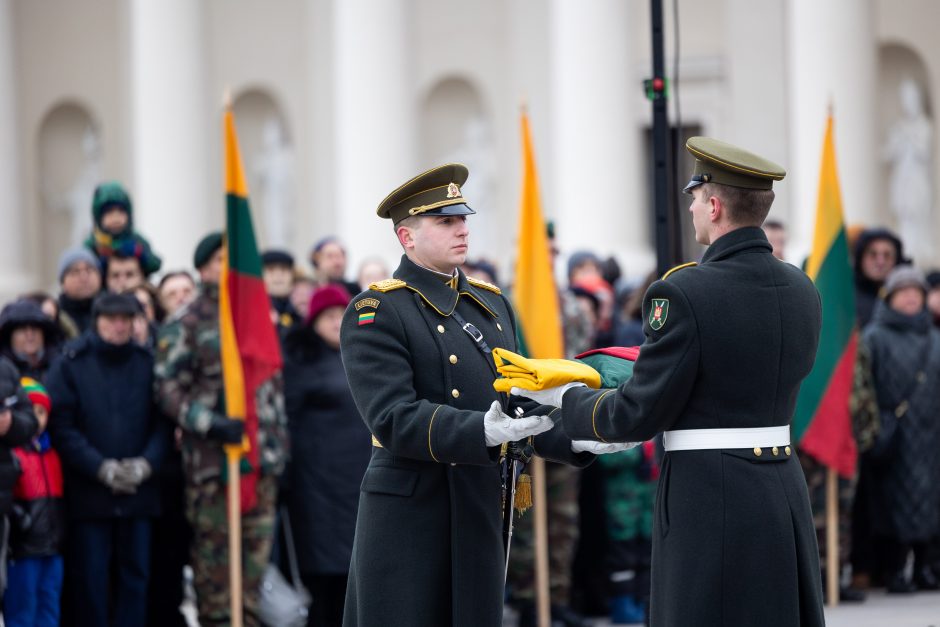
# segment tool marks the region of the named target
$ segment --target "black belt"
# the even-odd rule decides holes
[[[451,315],[472,340],[479,350],[486,355],[488,360],[491,353],[491,349],[486,342],[481,331],[474,325],[466,320],[457,312],[455,308]]]

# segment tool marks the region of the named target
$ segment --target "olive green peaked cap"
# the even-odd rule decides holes
[[[476,212],[467,205],[461,190],[469,175],[467,167],[461,164],[446,164],[431,169],[414,177],[390,193],[379,205],[376,212],[379,217],[393,220],[396,224],[406,218],[413,216],[454,215],[468,215]]]
[[[699,136],[687,139],[686,148],[696,159],[692,178],[683,190],[686,194],[699,185],[706,183],[714,183],[750,189],[766,190],[772,188],[773,181],[782,180],[786,174],[785,169],[773,162],[741,148],[712,138]]]

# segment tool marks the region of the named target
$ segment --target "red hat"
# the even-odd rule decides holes
[[[350,297],[348,293],[342,286],[334,284],[330,284],[317,288],[312,294],[310,302],[308,316],[306,322],[308,325],[313,323],[318,316],[326,309],[331,307],[338,306],[345,309],[348,305],[350,301]]]

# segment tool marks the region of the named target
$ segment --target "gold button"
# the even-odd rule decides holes
[[[499,331],[502,331],[502,327],[501,326],[497,321],[496,326]]]
[[[444,326],[439,324],[437,327],[438,332],[443,334],[445,331],[445,330]]]
[[[772,453],[774,456],[778,456],[779,454],[779,448],[776,446],[775,445],[772,449]]]
[[[791,448],[792,447],[789,446],[785,447],[785,454],[788,456],[792,455],[791,454]]]
[[[458,398],[460,395],[459,389],[454,388],[451,393],[454,398]]]
[[[755,447],[753,450],[755,456],[760,457],[762,454],[762,449],[759,447]]]
[[[456,355],[451,354],[449,358],[450,363],[452,364],[456,364],[458,361],[458,359]]]

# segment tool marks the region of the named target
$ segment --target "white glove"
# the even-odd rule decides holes
[[[571,440],[571,450],[575,453],[591,453],[596,455],[614,453],[628,450],[640,445],[641,442],[608,443],[591,440]]]
[[[532,416],[517,418],[513,418],[502,412],[500,402],[495,400],[484,416],[484,431],[486,446],[496,446],[508,442],[518,441],[550,430],[555,425],[548,416]]]
[[[529,390],[512,386],[510,393],[517,396],[522,396],[543,405],[547,405],[560,408],[562,405],[562,399],[565,392],[570,389],[576,387],[586,387],[585,383],[575,382],[555,387],[539,390]]]

